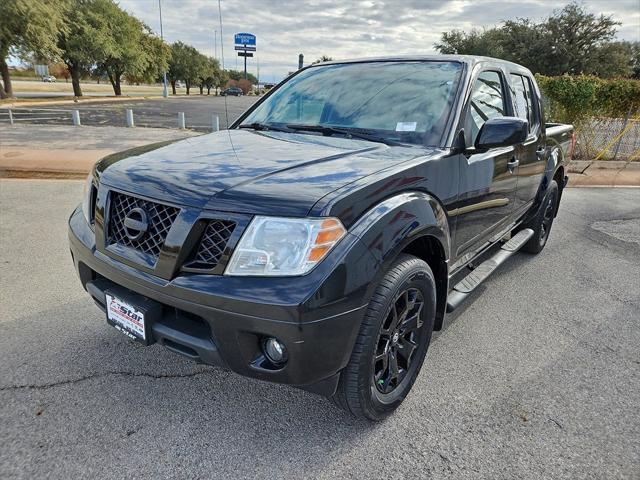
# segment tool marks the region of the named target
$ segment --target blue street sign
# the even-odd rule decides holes
[[[252,34],[248,33],[237,33],[234,37],[236,46],[237,45],[241,45],[254,46],[256,45],[256,36]]]

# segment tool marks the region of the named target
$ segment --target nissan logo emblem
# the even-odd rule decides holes
[[[127,238],[132,241],[136,241],[141,239],[144,236],[148,229],[148,216],[145,210],[141,208],[135,208],[130,210],[124,220],[124,228]]]

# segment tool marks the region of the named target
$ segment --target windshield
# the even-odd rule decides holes
[[[241,126],[284,128],[301,133],[332,135],[349,135],[349,131],[360,134],[367,134],[371,138],[377,137],[391,141],[435,146],[439,144],[461,73],[461,65],[453,62],[419,61],[401,62],[378,62],[338,64],[313,67],[299,73],[284,84],[244,119]],[[314,129],[304,127],[322,127]]]

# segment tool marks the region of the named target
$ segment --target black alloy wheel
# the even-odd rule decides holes
[[[419,339],[420,329],[424,325],[420,317],[424,303],[424,299],[418,288],[409,288],[399,293],[392,303],[379,335],[374,360],[374,383],[378,391],[383,394],[389,394],[401,384],[411,369]]]
[[[349,362],[341,373],[337,390],[331,398],[336,405],[359,418],[377,421],[384,419],[401,404],[409,393],[421,369],[430,341],[435,320],[436,306],[436,282],[430,266],[423,260],[407,254],[401,254],[389,267],[375,289],[363,318]]]
[[[543,250],[547,242],[558,207],[559,189],[556,180],[551,180],[543,201],[535,217],[531,219],[528,223],[522,226],[522,228],[530,228],[535,232],[532,236],[522,248],[522,251],[530,253],[536,254]]]
[[[557,193],[557,189],[551,192],[544,208],[543,219],[542,217],[540,236],[540,242],[543,246],[546,242],[555,216],[556,209]]]

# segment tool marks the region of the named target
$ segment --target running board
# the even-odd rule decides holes
[[[485,280],[503,263],[512,255],[518,251],[534,234],[533,229],[523,229],[501,246],[500,250],[491,257],[472,270],[469,274],[453,287],[453,290],[449,293],[447,301],[447,312],[452,312],[470,295],[475,288]]]

